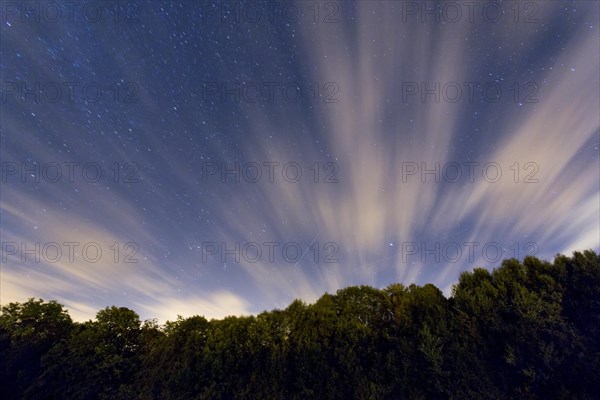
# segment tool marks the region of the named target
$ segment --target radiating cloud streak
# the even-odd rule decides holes
[[[21,182],[13,177],[3,182],[0,200],[2,243],[97,242],[104,248],[135,241],[139,263],[129,264],[109,260],[91,265],[79,256],[72,262],[23,262],[15,255],[1,265],[1,303],[34,297],[55,298],[66,304],[78,320],[92,318],[96,310],[112,304],[131,306],[144,318],[175,319],[177,315],[201,314],[211,318],[252,313],[289,304],[295,297],[310,301],[348,285],[365,284],[382,287],[395,281],[424,284],[432,281],[448,294],[460,271],[478,266],[494,267],[481,251],[483,243],[497,243],[506,257],[527,255],[530,241],[542,257],[600,246],[600,161],[597,154],[600,130],[598,3],[577,2],[567,22],[563,17],[566,7],[558,2],[539,2],[538,23],[528,24],[511,20],[448,23],[403,21],[402,2],[339,3],[339,23],[259,24],[177,24],[178,9],[168,17],[157,3],[148,3],[143,16],[147,23],[168,20],[174,25],[151,24],[155,30],[140,45],[135,26],[93,30],[73,23],[41,38],[38,25],[3,26],[2,45],[11,53],[3,80],[70,80],[112,82],[116,77],[139,85],[139,103],[37,104],[15,100],[3,104],[1,162],[96,162],[103,166],[133,162],[139,167],[138,183],[113,182],[109,174],[98,182]],[[301,101],[265,103],[202,101],[196,95],[204,82],[296,82],[309,96]],[[406,96],[406,83],[434,87],[436,83],[495,82],[504,89],[501,101],[432,99],[436,96]],[[250,242],[296,243],[303,258],[289,262],[278,252],[274,260],[234,262],[233,256],[206,255],[206,244],[223,243],[227,249]],[[406,164],[427,166],[470,163],[497,163],[504,174],[493,184],[479,175],[471,182],[403,174]],[[63,61],[48,71],[48,54],[28,46],[27,36],[55,46],[59,33],[71,38],[76,37],[104,48],[67,50],[83,67],[73,67]],[[264,176],[257,182],[223,180],[219,174],[205,175],[207,163],[230,168],[236,164],[279,162],[273,183]],[[420,252],[407,256],[407,242],[431,248],[456,243],[466,251],[465,242],[481,244],[471,260],[465,253],[455,263]],[[514,85],[537,84],[536,104],[513,99]],[[329,81],[339,88],[335,104],[311,97],[315,82],[321,91]],[[287,181],[279,168],[290,161],[302,166],[303,175],[297,184]],[[114,55],[102,65],[84,61],[111,50],[131,55],[128,60]],[[337,184],[323,182],[325,163],[335,163]],[[338,245],[337,262],[325,263],[325,243]],[[179,36],[190,48],[176,50],[162,42]],[[524,183],[528,162],[536,167],[535,183]],[[320,173],[317,183],[313,178],[315,162]]]

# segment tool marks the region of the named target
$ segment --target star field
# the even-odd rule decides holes
[[[1,304],[36,297],[58,300],[82,321],[109,304],[132,307],[144,318],[174,319],[178,315],[202,314],[211,317],[253,313],[288,305],[295,297],[312,302],[324,292],[361,284],[383,287],[393,282],[433,283],[449,294],[461,271],[498,265],[501,259],[532,254],[544,258],[600,246],[600,105],[599,4],[594,2],[530,2],[516,5],[476,2],[473,10],[458,1],[457,10],[431,2],[294,2],[270,3],[160,1],[102,2],[24,2],[2,2],[0,67],[2,71],[0,232],[2,245]]]

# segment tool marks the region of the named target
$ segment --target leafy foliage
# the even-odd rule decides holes
[[[522,261],[506,260],[494,272],[481,269],[463,273],[448,299],[431,283],[424,286],[393,284],[381,290],[365,286],[344,288],[335,294],[325,294],[310,306],[297,299],[284,310],[275,310],[254,316],[232,317],[209,321],[202,317],[179,318],[160,327],[154,320],[142,323],[135,312],[126,308],[110,307],[99,311],[94,322],[74,323],[59,303],[32,299],[3,306],[0,318],[0,386],[4,399],[224,399],[480,399],[533,398],[592,399],[600,392],[600,381],[596,375],[600,368],[600,257],[590,250],[569,257],[558,255],[552,263],[529,257]]]

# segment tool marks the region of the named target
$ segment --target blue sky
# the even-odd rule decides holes
[[[431,282],[449,294],[461,271],[498,266],[500,259],[534,254],[545,259],[583,249],[600,249],[600,194],[599,4],[595,2],[455,3],[443,6],[433,2],[201,3],[185,2],[24,2],[2,2],[1,61],[2,74],[0,231],[2,246],[0,302],[23,301],[30,297],[59,300],[77,321],[92,318],[98,310],[110,305],[128,306],[145,318],[175,319],[178,314],[222,317],[285,307],[296,297],[311,302],[323,294],[351,285],[384,287],[394,282],[425,284]]]

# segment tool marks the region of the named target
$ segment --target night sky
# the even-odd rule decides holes
[[[92,318],[98,310],[111,305],[131,307],[143,318],[171,319],[197,314],[218,318],[286,307],[296,297],[308,302],[349,285],[435,284],[448,296],[461,271],[498,266],[501,259],[532,254],[545,259],[583,249],[600,250],[600,66],[599,3],[546,1],[512,3],[458,2],[443,6],[432,2],[205,2],[179,1],[61,2],[5,1],[1,2],[1,234],[2,250],[0,303],[39,297],[65,304],[76,321]]]

